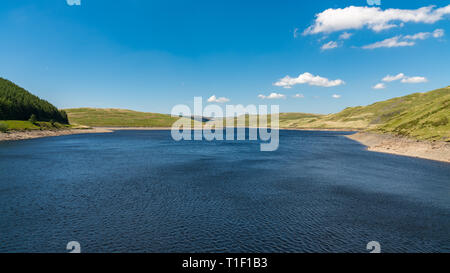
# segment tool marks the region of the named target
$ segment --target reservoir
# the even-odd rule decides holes
[[[352,132],[310,131],[289,131],[281,130],[278,150],[271,152],[260,152],[260,141],[174,141],[169,131],[117,131],[113,133],[74,135],[0,143],[0,252],[68,252],[66,246],[69,241],[79,241],[82,252],[344,252],[368,252],[365,247],[370,240],[380,242],[382,252],[450,252],[450,164],[415,158],[366,151],[364,146],[345,137]]]

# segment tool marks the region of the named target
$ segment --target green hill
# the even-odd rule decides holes
[[[417,93],[409,95],[375,103],[367,106],[349,107],[338,113],[326,115],[299,113],[280,113],[280,128],[316,129],[346,129],[369,130],[400,135],[429,140],[450,140],[450,87],[444,88],[424,93]],[[79,108],[77,109],[66,109],[71,123],[90,126],[119,127],[169,127],[178,119],[164,114],[146,113],[120,109],[109,109]],[[246,115],[246,126],[257,126],[250,123],[250,116]],[[236,125],[236,118],[228,118],[228,121],[234,120]]]
[[[68,119],[66,114],[64,111],[60,111],[54,106],[48,102],[32,94],[26,90],[7,80],[0,77],[0,120],[13,120],[24,121],[29,120],[32,115],[35,115],[37,121],[42,121],[47,122],[52,121],[64,124],[68,124]]]
[[[375,129],[381,132],[409,136],[420,139],[439,140],[450,141],[450,87],[440,89],[425,93],[418,93],[403,97],[396,103],[401,103],[403,107],[397,107],[398,111],[395,116],[385,117],[383,121]]]
[[[302,126],[318,120],[324,117],[324,115],[317,114],[299,113],[279,113],[279,124],[280,128],[301,128]],[[260,120],[258,115],[245,115],[245,126],[254,127],[258,127]],[[223,126],[234,124],[236,127],[238,118],[234,117],[229,117],[231,118],[226,118],[222,120]],[[269,127],[271,122],[271,117],[272,116],[268,115],[266,120]]]
[[[280,124],[286,123],[285,127],[298,128],[332,128],[372,130],[384,133],[389,133],[417,138],[417,139],[438,140],[450,140],[450,87],[439,89],[423,93],[416,93],[409,95],[375,103],[367,106],[349,107],[338,113],[322,116],[315,119],[293,119],[289,121],[283,121],[280,115]]]
[[[171,117],[171,115],[154,113],[149,113],[120,109],[87,108],[78,108],[74,109],[66,109],[70,123],[97,127],[171,127],[174,122],[180,118],[177,117]]]

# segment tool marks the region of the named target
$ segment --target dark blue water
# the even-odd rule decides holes
[[[0,143],[0,252],[65,252],[68,241],[79,241],[83,252],[366,252],[367,242],[380,241],[382,252],[450,252],[450,164],[365,151],[363,146],[343,136],[349,133],[280,131],[280,148],[274,152],[259,152],[259,143],[246,141],[237,142],[173,141],[168,131],[120,131],[110,134],[87,134]]]

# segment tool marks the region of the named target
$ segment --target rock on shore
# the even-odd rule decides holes
[[[106,133],[112,131],[107,129],[101,128],[92,128],[90,129],[72,129],[50,130],[41,130],[19,131],[15,131],[4,133],[0,133],[0,141],[8,141],[19,140],[39,138],[46,137],[57,136],[77,134],[92,133]]]

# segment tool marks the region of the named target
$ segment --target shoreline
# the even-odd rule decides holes
[[[385,153],[418,158],[450,163],[450,143],[442,141],[423,141],[394,135],[369,132],[359,132],[345,137],[356,141],[367,147],[368,151]]]
[[[357,132],[354,134],[344,136],[358,142],[366,147],[368,151],[385,153],[413,157],[450,163],[450,143],[441,141],[421,141],[405,137],[369,132],[361,132],[354,129],[331,129],[297,128],[281,128],[278,130],[309,131],[338,131]],[[126,130],[146,130],[150,131],[165,130],[171,130],[171,127],[94,127],[87,129],[77,129],[45,130],[15,131],[5,133],[0,133],[0,142],[7,141],[13,141],[57,136],[96,133],[111,133],[115,131]]]
[[[12,141],[32,139],[58,136],[69,135],[83,134],[92,133],[109,133],[113,131],[101,128],[90,128],[88,129],[71,129],[49,130],[37,130],[19,131],[15,131],[4,133],[0,133],[0,142],[5,141]]]
[[[363,129],[354,129],[336,128],[332,128],[328,129],[322,128],[281,128],[278,130],[283,130],[300,131],[328,131],[345,132],[358,132]]]
[[[111,133],[115,131],[126,130],[135,130],[152,131],[165,130],[169,131],[173,128],[169,127],[113,127],[97,127],[87,128],[71,129],[49,130],[22,130],[12,131],[5,133],[0,132],[0,142],[5,141],[11,141],[31,139],[39,138],[60,136],[67,135],[71,135],[93,133]],[[355,129],[350,129],[332,128],[328,129],[320,128],[279,128],[279,130],[304,131],[342,131],[353,132],[358,131]],[[244,127],[253,129],[258,127]],[[228,127],[223,127],[224,130]],[[239,126],[234,128],[240,128]]]

